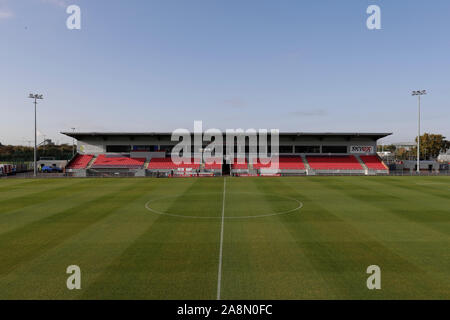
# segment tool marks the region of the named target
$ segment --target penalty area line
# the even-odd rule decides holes
[[[219,254],[218,273],[217,296],[217,300],[220,300],[221,296],[221,288],[222,268],[222,263],[223,243],[224,226],[225,214],[225,207],[226,187],[226,178],[224,178],[223,193],[222,213],[221,220],[220,242]]]

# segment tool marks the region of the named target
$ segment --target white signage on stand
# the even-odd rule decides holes
[[[373,146],[350,146],[350,153],[374,153],[374,151]]]

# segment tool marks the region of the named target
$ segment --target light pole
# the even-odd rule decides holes
[[[415,91],[412,91],[412,96],[418,96],[418,128],[417,147],[417,173],[421,174],[420,173],[420,114],[421,100],[421,96],[427,94],[426,90],[419,90]]]
[[[74,136],[73,138],[73,142],[72,140],[73,144],[72,150],[73,156],[72,154],[73,158],[75,154],[75,145]],[[74,133],[76,128],[73,127],[71,128],[73,133]]]
[[[38,98],[40,100],[44,99],[42,94],[34,94],[30,93],[28,98],[33,99],[34,99],[34,116],[35,114],[34,121],[34,148],[34,175],[36,178],[37,174],[37,118],[37,102]]]

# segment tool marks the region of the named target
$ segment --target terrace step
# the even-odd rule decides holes
[[[307,160],[306,155],[302,154],[304,155],[301,155],[303,163],[305,167],[307,175],[315,175],[315,174],[314,170],[312,170]]]
[[[86,167],[86,169],[91,169],[91,167],[94,163],[96,160],[98,156],[99,155],[94,155],[93,157]]]
[[[366,175],[370,174],[369,173],[369,169],[362,159],[361,159],[359,155],[355,155],[355,157],[361,165],[362,166],[364,170]]]
[[[147,159],[144,164],[143,169],[146,170],[147,169],[151,159]]]

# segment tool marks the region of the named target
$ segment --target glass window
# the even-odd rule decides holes
[[[320,146],[295,146],[295,153],[320,153]]]
[[[280,155],[282,153],[286,154],[284,153],[293,153],[293,146],[279,146],[279,151]]]
[[[347,153],[347,146],[322,146],[322,153]]]
[[[144,151],[149,152],[156,151],[158,150],[156,145],[134,145],[133,147],[133,151]]]
[[[131,148],[131,146],[129,145],[107,145],[106,148],[106,152],[117,153],[126,153],[130,152]]]
[[[160,147],[160,151],[166,151],[171,152],[171,151],[173,147],[174,146],[168,145],[161,145]]]

